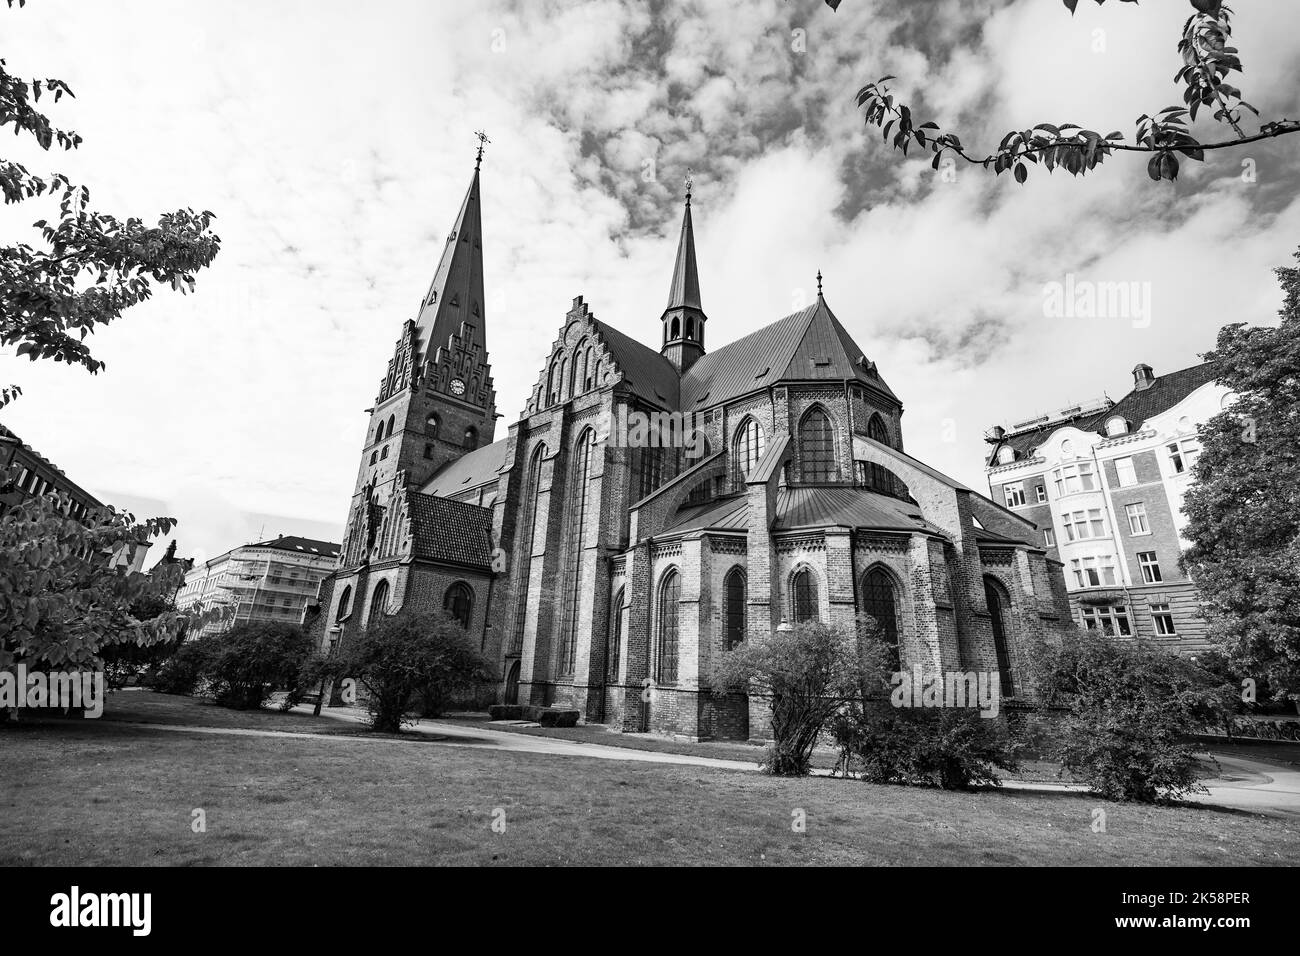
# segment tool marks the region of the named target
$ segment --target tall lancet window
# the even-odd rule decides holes
[[[677,682],[679,646],[680,576],[674,568],[668,571],[661,582],[657,612],[658,617],[656,666],[657,682],[664,684],[671,684]]]
[[[754,418],[747,418],[736,432],[733,447],[732,462],[733,482],[737,487],[741,486],[765,451],[765,434],[760,424]]]
[[[839,479],[836,464],[834,431],[829,418],[822,409],[815,407],[804,416],[799,428],[799,441],[801,472],[804,482],[827,482]]]
[[[563,627],[559,668],[561,677],[570,677],[574,674],[578,631],[578,606],[583,593],[582,570],[585,543],[589,526],[590,482],[595,434],[590,428],[583,432],[573,449],[568,494],[566,557],[568,576],[568,586],[562,621]]]
[[[546,453],[546,445],[538,445],[533,454],[529,465],[527,481],[522,501],[523,507],[518,518],[517,533],[519,543],[515,566],[518,570],[516,588],[516,607],[514,627],[510,647],[512,653],[520,653],[523,647],[529,604],[528,599],[533,557],[537,508],[540,491],[540,479],[542,463]]]

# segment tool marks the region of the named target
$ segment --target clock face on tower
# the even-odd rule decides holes
[[[465,384],[461,379],[457,378],[450,381],[450,389],[451,393],[457,396],[462,396],[465,391]]]

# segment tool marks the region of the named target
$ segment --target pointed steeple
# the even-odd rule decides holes
[[[704,353],[704,332],[707,318],[702,308],[692,222],[691,201],[692,179],[687,173],[683,220],[667,306],[661,318],[663,329],[663,345],[661,352],[684,374]]]
[[[443,252],[432,282],[421,305],[417,322],[420,348],[426,360],[434,358],[437,349],[448,347],[452,337],[465,335],[458,347],[471,350],[475,345],[485,350],[485,315],[480,188],[481,147],[470,185],[451,230],[447,235]]]

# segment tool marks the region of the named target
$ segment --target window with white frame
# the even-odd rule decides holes
[[[1147,552],[1138,552],[1137,557],[1144,583],[1161,583],[1163,579],[1156,552],[1149,551]]]
[[[1058,497],[1083,491],[1092,491],[1097,489],[1094,465],[1090,462],[1079,462],[1056,469],[1053,473],[1055,487]]]
[[[1150,531],[1144,502],[1125,504],[1125,511],[1131,535],[1148,535]]]
[[[1127,608],[1121,605],[1109,605],[1097,607],[1085,607],[1081,609],[1081,616],[1084,627],[1090,630],[1099,630],[1109,636],[1132,636]]]
[[[1106,532],[1104,520],[1101,509],[1088,509],[1063,514],[1062,519],[1067,541],[1083,540],[1104,537]]]
[[[1083,587],[1114,586],[1117,582],[1114,558],[1108,555],[1099,557],[1092,556],[1079,559],[1075,559],[1071,562],[1077,585]]]
[[[1048,499],[1045,485],[1040,484],[1035,487],[1036,499],[1038,503],[1042,503],[1047,502]]]
[[[1023,482],[1004,485],[1004,490],[1007,506],[1013,508],[1025,506],[1026,501]]]
[[[1150,608],[1155,628],[1156,634],[1160,636],[1176,636],[1176,629],[1169,603],[1151,603]]]
[[[1127,487],[1137,484],[1137,478],[1133,458],[1129,456],[1115,459],[1115,464],[1117,480],[1118,487]]]
[[[1044,547],[1051,548],[1055,546],[1055,541],[1053,529],[1045,529],[1043,533],[1044,537]]]
[[[1196,439],[1182,439],[1165,445],[1168,455],[1174,474],[1182,474],[1191,470],[1200,451],[1200,446]]]

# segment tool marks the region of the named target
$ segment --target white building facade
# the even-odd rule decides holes
[[[195,567],[189,572],[177,598],[178,609],[186,610],[200,604],[204,607],[224,606],[233,608],[233,612],[219,621],[209,622],[197,636],[223,632],[237,625],[266,622],[302,624],[306,607],[315,599],[321,581],[337,564],[339,544],[292,536],[282,537],[239,547]]]
[[[1225,407],[1229,393],[1213,379],[1213,365],[1203,364],[1158,377],[1144,364],[1134,368],[1134,390],[1117,402],[1105,400],[1018,424],[1009,431],[995,427],[987,439],[993,446],[986,468],[992,498],[1037,524],[1047,554],[1063,563],[1072,612],[1078,625],[1112,634],[1152,639],[1191,654],[1208,647],[1197,587],[1180,566],[1180,557],[1187,546],[1182,505],[1200,449],[1199,426]]]

